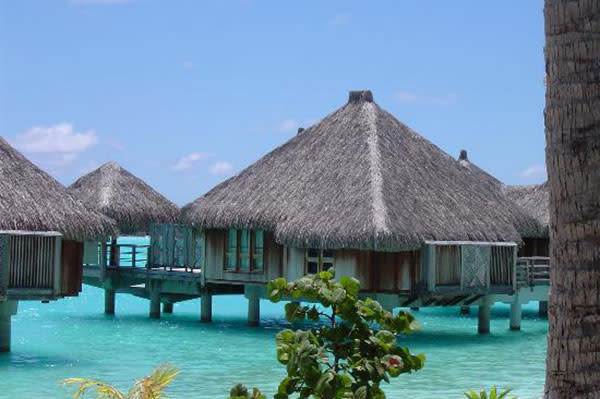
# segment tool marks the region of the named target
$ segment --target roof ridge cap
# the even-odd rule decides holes
[[[369,162],[369,170],[371,186],[371,203],[373,215],[373,222],[377,232],[388,233],[389,229],[386,222],[387,218],[387,209],[383,195],[383,180],[381,158],[378,143],[378,131],[376,122],[377,118],[376,106],[371,102],[363,102],[361,105],[361,113],[364,113],[365,120],[367,121],[367,144],[369,152],[368,158]]]

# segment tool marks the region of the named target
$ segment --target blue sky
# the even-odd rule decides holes
[[[545,180],[543,114],[544,96],[543,23],[542,0],[482,1],[270,1],[248,0],[194,1],[122,0],[0,0],[0,134],[65,185],[108,160],[115,160],[182,206],[292,137],[298,126],[309,126],[344,104],[350,89],[371,89],[378,104],[454,157],[465,147],[471,160],[508,184],[538,183]]]

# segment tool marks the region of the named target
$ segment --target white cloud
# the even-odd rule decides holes
[[[338,13],[329,19],[328,23],[331,25],[347,25],[350,21],[350,15],[348,14],[342,13]]]
[[[292,119],[284,119],[278,126],[278,130],[281,132],[285,132],[283,133],[294,131],[300,126],[300,122],[296,120]]]
[[[205,153],[191,153],[181,158],[170,168],[174,171],[183,171],[191,169],[196,163],[209,157],[209,154]]]
[[[70,164],[77,159],[80,154],[93,147],[99,142],[98,138],[94,130],[90,130],[82,132],[76,131],[73,125],[69,123],[60,123],[60,124],[49,126],[36,126],[16,135],[15,139],[10,141],[17,149],[23,152],[35,162],[41,166],[49,169],[56,174],[63,174],[63,168]]]
[[[76,154],[84,151],[92,147],[98,143],[98,139],[94,131],[90,130],[83,132],[76,132],[72,124],[68,123],[63,123],[52,126],[37,126],[16,135],[15,146],[22,151],[34,153],[72,153]]]
[[[545,166],[541,165],[533,165],[523,170],[518,174],[520,178],[524,179],[545,178],[546,176],[546,171]]]
[[[219,161],[212,165],[212,166],[210,170],[210,173],[214,175],[226,175],[231,173],[233,169],[233,165],[231,163],[224,161]]]
[[[404,90],[396,92],[395,97],[396,101],[407,104],[420,104],[425,105],[448,106],[457,105],[460,101],[460,96],[454,93],[450,93],[445,95],[429,97],[420,95],[416,93],[410,91]]]

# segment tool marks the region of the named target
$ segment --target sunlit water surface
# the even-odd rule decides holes
[[[170,392],[174,399],[226,398],[230,387],[237,382],[259,387],[271,397],[285,371],[275,358],[275,333],[288,326],[283,317],[283,305],[261,301],[261,328],[246,327],[247,301],[241,296],[218,296],[213,299],[213,324],[199,324],[199,299],[175,304],[173,315],[163,315],[161,320],[149,320],[148,315],[148,301],[118,293],[115,316],[104,316],[103,311],[103,291],[86,285],[80,296],[46,304],[35,302],[20,302],[18,314],[13,317],[13,345],[11,354],[0,354],[0,398],[27,399],[69,398],[71,391],[59,385],[59,380],[70,377],[91,377],[106,381],[124,389],[138,377],[146,375],[158,363],[170,361],[181,369],[181,374],[172,385]],[[401,341],[414,351],[426,353],[426,367],[417,373],[398,377],[385,387],[388,398],[433,399],[461,398],[464,390],[473,387],[488,387],[494,384],[504,387],[513,387],[521,398],[540,398],[544,379],[547,321],[537,317],[537,303],[531,303],[523,308],[522,332],[508,331],[508,306],[498,305],[492,309],[491,335],[479,336],[476,331],[477,320],[475,307],[469,316],[460,316],[457,308],[428,308],[415,313],[422,326],[421,331]]]

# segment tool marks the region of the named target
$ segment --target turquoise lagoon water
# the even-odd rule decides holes
[[[284,368],[276,362],[274,340],[276,332],[288,326],[283,317],[283,305],[261,301],[261,328],[246,327],[246,300],[241,296],[220,296],[213,299],[213,324],[199,324],[199,299],[176,304],[172,315],[163,315],[161,320],[149,320],[147,300],[121,294],[117,295],[116,316],[104,316],[103,311],[103,291],[86,285],[80,296],[46,304],[35,302],[20,302],[18,314],[13,317],[13,344],[11,354],[0,354],[0,398],[33,399],[68,398],[71,391],[59,385],[59,380],[70,377],[91,377],[112,383],[124,389],[138,377],[144,376],[158,363],[168,361],[182,369],[170,392],[174,399],[226,398],[230,387],[237,382],[260,387],[270,398],[284,374]],[[418,373],[400,376],[384,388],[390,398],[433,399],[461,398],[465,388],[495,385],[514,387],[520,398],[541,398],[544,380],[547,322],[537,317],[537,304],[532,303],[523,308],[522,332],[508,331],[508,306],[498,305],[493,308],[490,336],[479,336],[476,332],[477,320],[475,307],[470,316],[460,316],[457,308],[427,308],[415,313],[422,326],[421,330],[403,341],[409,348],[427,355],[426,367]]]

